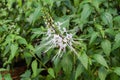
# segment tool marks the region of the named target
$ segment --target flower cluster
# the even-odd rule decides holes
[[[47,52],[52,48],[53,49],[54,48],[58,48],[59,49],[55,56],[54,55],[53,60],[59,58],[57,57],[62,57],[63,53],[67,52],[66,51],[67,46],[69,49],[70,47],[70,51],[71,50],[76,54],[77,54],[76,50],[73,48],[73,44],[77,42],[73,40],[73,35],[69,33],[68,32],[65,27],[63,29],[61,26],[64,22],[63,23],[59,22],[54,22],[54,21],[51,16],[47,13],[46,14],[48,15],[44,16],[43,15],[44,20],[48,30],[47,30],[46,34],[46,38],[43,40],[46,41],[42,44],[44,44],[44,46],[42,45],[41,47],[46,47],[47,45],[47,49],[45,50],[45,54]]]
[[[73,47],[73,43],[75,43],[75,41],[73,39],[73,35],[68,33],[67,32],[66,28],[62,28],[60,27],[61,25],[56,25],[61,33],[62,34],[56,34],[55,30],[51,27],[48,27],[48,31],[46,32],[46,36],[45,41],[48,41],[44,44],[47,46],[49,45],[50,47],[46,49],[45,53],[46,52],[48,51],[52,48],[58,48],[59,49],[55,56],[54,56],[52,60],[59,58],[57,57],[62,57],[63,53],[67,52],[66,51],[67,46],[69,49],[70,47],[70,51],[71,50],[76,54],[78,53],[76,51]],[[57,23],[59,24],[61,22]]]

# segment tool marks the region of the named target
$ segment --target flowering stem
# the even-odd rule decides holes
[[[45,21],[48,28],[50,28],[54,29],[55,33],[61,35],[62,35],[60,30],[58,29],[57,25],[54,24],[54,20],[53,19],[46,8],[43,8],[42,11],[44,13],[44,17],[43,15],[44,21]]]
[[[33,57],[45,68],[47,71],[47,66],[43,65],[45,64],[43,63],[36,57],[37,56],[33,54],[35,53],[30,52]]]

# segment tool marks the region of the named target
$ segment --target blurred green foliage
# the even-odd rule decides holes
[[[24,74],[21,75],[21,80],[119,80],[120,78],[120,21],[120,0],[1,0],[0,3],[0,57],[3,64],[0,70],[1,71],[5,69],[11,69],[15,62],[17,58],[25,59],[26,63],[27,69]],[[59,22],[64,23],[60,26],[64,28],[69,32],[73,34],[73,38],[80,44],[73,45],[77,52],[77,56],[68,48],[66,48],[66,51],[61,58],[56,59],[52,61],[52,59],[58,51],[58,48],[51,48],[50,49],[50,44],[43,48],[40,47],[47,43],[44,38],[48,29],[47,25],[45,25],[45,21],[43,16],[45,16],[49,19],[51,18],[55,21],[48,21],[49,24],[54,24],[54,22]],[[7,74],[5,80],[11,80],[10,75]],[[49,48],[49,51],[43,52]],[[51,16],[46,16],[46,14],[47,13]],[[0,78],[1,80],[1,73]]]

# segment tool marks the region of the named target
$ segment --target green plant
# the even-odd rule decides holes
[[[37,80],[41,79],[46,80],[116,80],[120,79],[120,67],[119,61],[120,53],[119,55],[120,43],[119,45],[120,39],[120,29],[119,31],[120,23],[120,15],[119,17],[120,11],[119,12],[120,5],[120,1],[118,0],[60,0],[2,0],[0,3],[1,10],[0,21],[0,54],[3,64],[3,66],[0,71],[7,69],[11,69],[12,65],[16,65],[14,61],[20,58],[25,60],[28,68],[25,73],[21,75],[21,80]]]

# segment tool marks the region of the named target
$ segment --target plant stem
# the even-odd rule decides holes
[[[45,66],[45,64],[40,61],[41,60],[37,58],[36,55],[35,55],[31,52],[30,52],[33,57],[45,68],[47,71],[47,66]]]

